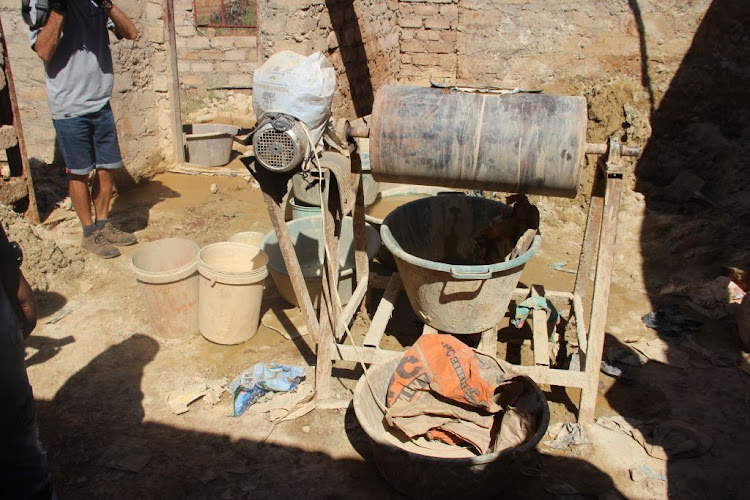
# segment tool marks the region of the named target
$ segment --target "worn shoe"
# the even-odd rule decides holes
[[[109,222],[108,222],[98,231],[102,233],[111,244],[121,246],[128,246],[137,243],[137,239],[135,235],[121,230]]]
[[[98,230],[89,236],[84,236],[82,240],[82,247],[100,257],[107,259],[116,257],[120,255],[120,251],[111,244],[110,243],[102,230]]]

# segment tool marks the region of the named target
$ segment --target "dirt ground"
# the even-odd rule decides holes
[[[28,371],[38,404],[40,432],[60,498],[280,498],[304,492],[311,498],[400,498],[399,494],[379,476],[366,438],[351,410],[316,410],[296,420],[272,425],[265,414],[232,418],[228,392],[215,407],[203,401],[194,402],[187,413],[174,416],[166,402],[170,393],[204,381],[233,377],[258,361],[312,365],[315,352],[309,336],[289,340],[262,324],[253,339],[236,346],[215,345],[200,336],[167,340],[153,335],[129,259],[143,243],[169,237],[190,238],[201,246],[224,240],[241,231],[271,231],[258,186],[245,178],[162,174],[116,197],[111,217],[124,229],[136,232],[141,244],[123,249],[122,257],[106,261],[79,252],[80,228],[73,212],[59,207],[48,216],[44,225],[31,230],[23,221],[4,213],[12,237],[26,237],[25,246],[40,246],[39,255],[27,259],[24,269],[36,288],[42,317],[27,346]],[[741,498],[750,488],[747,476],[739,473],[750,448],[750,435],[745,430],[750,376],[738,369],[740,345],[732,318],[710,320],[697,316],[704,325],[694,337],[702,352],[672,343],[670,349],[686,353],[690,361],[685,369],[652,361],[632,370],[633,381],[628,385],[606,375],[601,376],[597,416],[621,415],[641,419],[677,419],[702,429],[712,437],[713,446],[705,455],[667,463],[651,457],[630,437],[595,425],[584,432],[590,442],[556,452],[541,443],[511,490],[497,492],[510,498]],[[607,326],[607,347],[657,335],[639,320],[654,308],[642,273],[649,246],[642,241],[646,205],[642,194],[625,191]],[[575,270],[579,253],[583,211],[574,207],[567,213],[538,199],[542,212],[543,246],[521,276],[523,284],[540,283],[549,289],[573,290],[575,275],[553,269],[553,262]],[[403,296],[382,345],[391,348],[408,345],[421,326]],[[576,392],[546,387],[553,422],[575,422]],[[282,300],[269,277],[263,298],[262,315],[288,316],[301,328],[298,312]],[[335,365],[333,391],[344,402],[362,372],[349,362]],[[501,345],[499,354],[528,363],[531,358],[530,341],[521,334]],[[667,476],[667,480],[631,481],[630,469],[643,464]],[[374,309],[380,293],[373,291],[370,306]],[[717,367],[716,359],[729,360]]]

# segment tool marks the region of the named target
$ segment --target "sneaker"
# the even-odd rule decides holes
[[[137,243],[137,239],[135,235],[121,230],[109,222],[108,222],[99,230],[111,244],[121,246],[128,246]]]
[[[84,236],[82,240],[82,247],[100,257],[107,259],[116,257],[120,255],[120,251],[118,249],[111,245],[104,233],[103,230],[98,230],[89,236]]]

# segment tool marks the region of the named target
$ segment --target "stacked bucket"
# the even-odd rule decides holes
[[[251,233],[240,233],[231,241],[211,244],[201,249],[193,241],[177,238],[169,238],[146,244],[133,255],[131,266],[136,276],[152,327],[157,334],[164,338],[177,338],[189,336],[199,332],[208,340],[215,343],[229,345],[245,342],[255,335],[259,326],[261,305],[268,260],[266,255],[257,245],[257,238]]]

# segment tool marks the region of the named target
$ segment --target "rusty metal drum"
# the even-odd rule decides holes
[[[574,198],[578,188],[583,157],[585,152],[587,119],[586,102],[583,97],[551,95],[535,93],[496,94],[458,91],[449,89],[402,86],[384,86],[379,89],[374,102],[370,134],[370,157],[373,175],[379,181],[534,194]]]

